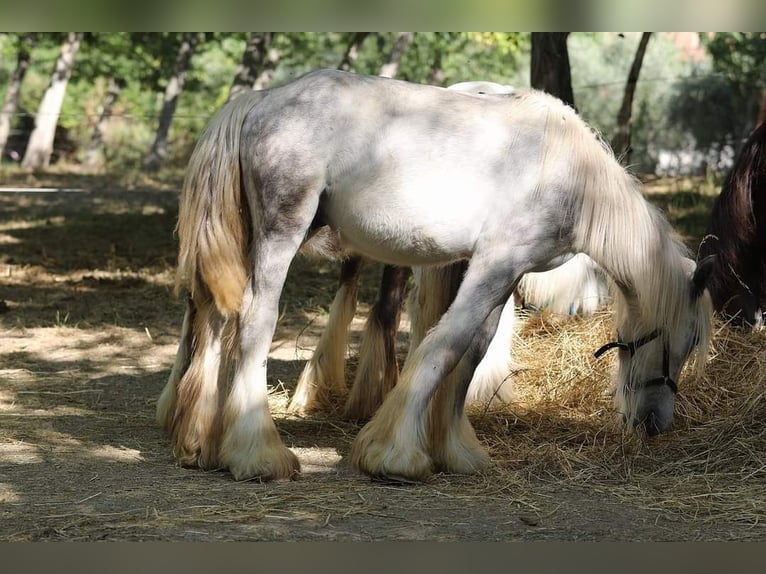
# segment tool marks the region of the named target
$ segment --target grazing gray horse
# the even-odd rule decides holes
[[[516,91],[508,96],[492,98],[383,78],[325,70],[310,73],[282,87],[241,96],[224,106],[204,131],[191,158],[180,201],[178,286],[188,290],[193,310],[189,315],[190,360],[176,386],[168,384],[158,403],[158,416],[170,433],[176,455],[181,464],[228,469],[236,479],[294,477],[299,470],[298,459],[280,440],[268,407],[266,363],[278,315],[278,301],[292,259],[316,229],[329,225],[338,235],[344,249],[378,261],[401,266],[441,265],[467,259],[467,269],[450,307],[407,359],[398,383],[359,434],[349,454],[354,467],[371,476],[423,480],[435,469],[468,473],[483,469],[489,461],[462,408],[467,388],[461,384],[430,406],[443,380],[462,360],[472,362],[483,355],[496,329],[504,305],[523,274],[547,269],[573,253],[587,253],[615,282],[615,321],[619,339],[601,349],[619,348],[615,399],[624,419],[655,433],[672,426],[676,381],[691,352],[703,365],[710,329],[710,301],[705,289],[707,266],[696,267],[662,215],[643,198],[637,181],[622,168],[606,145],[562,101],[537,91]]]
[[[342,414],[348,419],[365,420],[372,416],[397,381],[399,373],[395,347],[401,307],[409,272],[406,268],[386,265],[383,270],[378,299],[371,308],[362,334],[354,380]],[[344,256],[340,284],[329,310],[327,324],[310,359],[305,364],[288,408],[291,413],[306,414],[322,410],[333,411],[336,398],[346,395],[345,363],[348,325],[354,317],[362,258],[350,253],[338,253]],[[590,315],[608,299],[607,280],[602,270],[587,255],[580,253],[551,271],[525,274],[516,287],[516,297],[527,306],[567,315]],[[479,364],[464,364],[462,369],[449,375],[469,383],[465,404],[485,405],[493,400],[509,402],[513,399],[511,344],[514,332],[515,312],[514,300],[510,298],[503,311],[495,334]],[[452,302],[466,268],[464,261],[441,266],[423,266],[414,269],[415,284],[407,303],[411,321],[409,349],[414,349],[429,329],[435,325]],[[491,96],[513,93],[514,87],[486,81],[469,81],[451,85],[447,89]],[[322,247],[337,246],[339,239],[326,228]]]

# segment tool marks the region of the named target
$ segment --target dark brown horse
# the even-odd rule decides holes
[[[737,157],[734,167],[728,175],[713,208],[710,226],[699,250],[698,260],[712,255],[716,256],[708,287],[715,310],[734,325],[758,329],[762,325],[766,302],[766,152],[766,124],[761,124],[750,135]]]

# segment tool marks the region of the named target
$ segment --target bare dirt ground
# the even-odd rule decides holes
[[[296,482],[235,482],[227,473],[183,469],[176,465],[167,438],[154,422],[154,408],[173,361],[183,308],[172,292],[178,181],[147,187],[117,184],[103,178],[27,178],[16,175],[13,184],[84,188],[84,192],[0,192],[0,539],[7,541],[64,540],[481,540],[763,540],[766,515],[763,453],[756,452],[736,473],[719,466],[732,447],[707,452],[693,440],[695,421],[649,445],[625,436],[613,425],[607,386],[608,366],[593,366],[571,377],[579,395],[554,380],[543,398],[473,413],[472,419],[494,462],[486,473],[478,476],[437,475],[426,484],[405,486],[375,482],[350,470],[343,459],[360,427],[332,415],[299,418],[285,414],[286,401],[324,322],[338,277],[335,264],[296,259],[282,300],[283,310],[269,366],[274,416],[285,441],[300,458],[303,473]],[[573,328],[538,324],[537,336],[573,337],[584,330],[601,343],[609,336],[608,322],[575,323]],[[352,326],[350,369],[365,313],[375,294],[378,267],[368,268],[357,317]],[[545,383],[545,370],[529,370],[517,384]],[[546,351],[556,361],[571,361],[565,350],[550,342]],[[406,316],[400,334],[402,350],[406,349]],[[681,473],[672,471],[681,459],[688,461]],[[739,441],[733,428],[729,446]],[[681,211],[677,217],[701,217]]]

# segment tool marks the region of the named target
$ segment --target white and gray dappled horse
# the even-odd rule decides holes
[[[180,201],[178,284],[189,291],[193,309],[188,318],[191,336],[189,363],[177,385],[167,385],[158,403],[158,417],[169,431],[176,456],[183,465],[228,469],[236,479],[293,477],[299,470],[298,458],[282,443],[268,408],[266,364],[278,314],[278,302],[290,262],[315,228],[327,225],[336,231],[345,249],[374,260],[404,266],[443,264],[465,259],[469,263],[452,305],[409,356],[396,386],[356,438],[349,457],[356,469],[373,476],[422,480],[435,470],[465,473],[480,471],[490,461],[462,409],[466,388],[458,385],[429,410],[429,404],[446,376],[461,361],[475,361],[495,331],[503,307],[523,273],[541,270],[573,253],[587,253],[614,281],[618,358],[615,400],[625,420],[656,433],[672,426],[676,381],[692,350],[700,366],[704,361],[710,329],[710,303],[704,287],[708,266],[696,267],[662,215],[641,196],[638,182],[621,167],[609,149],[568,106],[545,93],[518,90],[508,96],[491,98],[383,78],[321,69],[280,87],[241,96],[224,106],[201,135],[190,161]]]
[[[343,411],[346,418],[361,420],[371,417],[399,377],[395,345],[401,304],[408,272],[388,265],[384,268],[378,299],[369,312],[362,336],[355,377]],[[302,414],[332,409],[333,398],[346,394],[345,359],[348,326],[356,311],[356,293],[360,277],[361,259],[346,253],[347,258],[342,266],[340,285],[330,307],[327,324],[313,354],[304,367],[289,405],[290,412]],[[526,305],[538,308],[546,308],[558,314],[590,315],[605,301],[608,295],[606,276],[586,254],[576,254],[572,259],[551,271],[525,274],[517,287],[517,292]],[[510,377],[512,366],[510,350],[514,330],[515,306],[510,298],[502,313],[495,335],[478,365],[464,365],[465,372],[454,372],[450,376],[471,378],[465,403],[485,404],[494,399],[509,403],[513,397],[513,386]],[[415,267],[415,286],[407,300],[411,321],[411,351],[446,310],[454,297],[465,269],[463,261],[442,266]],[[468,81],[450,85],[448,89],[484,95],[510,94],[514,87],[486,81]],[[324,252],[329,241],[323,241]]]

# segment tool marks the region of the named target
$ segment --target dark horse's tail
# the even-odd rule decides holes
[[[715,310],[736,321],[752,324],[764,309],[766,269],[766,159],[766,122],[751,133],[738,155],[733,168],[727,176],[721,191],[714,204],[709,227],[700,247],[698,261],[710,255],[717,255],[708,285]]]

